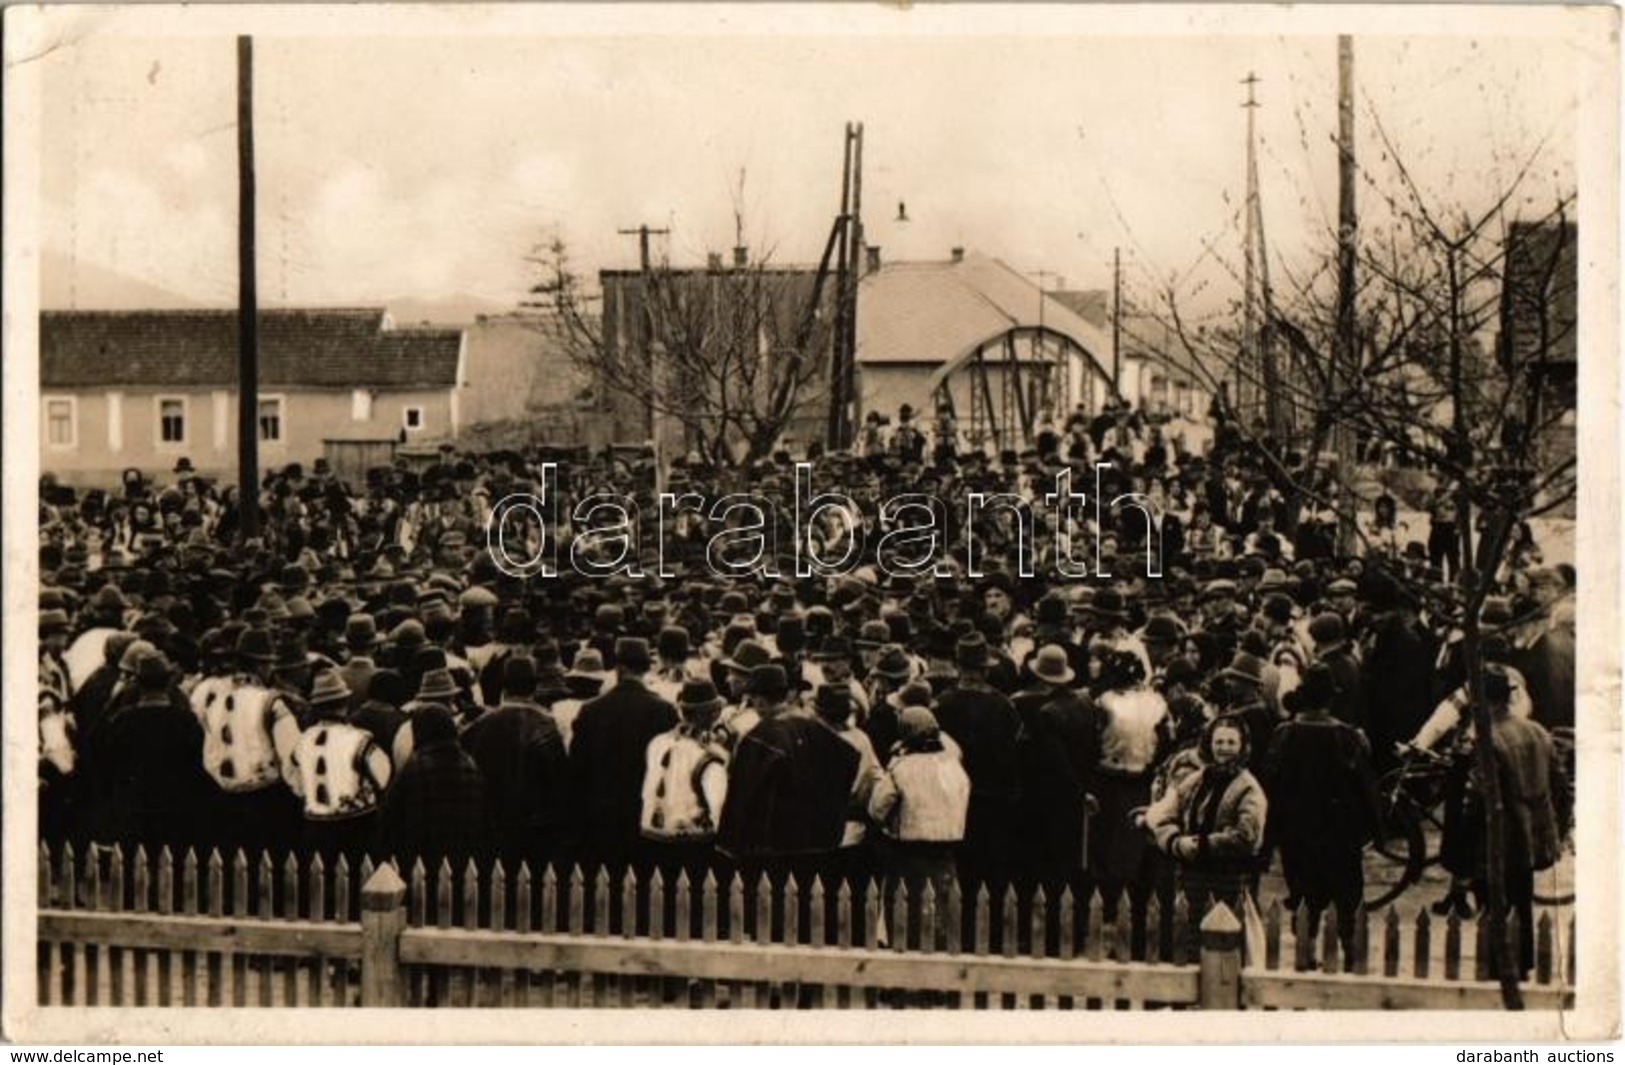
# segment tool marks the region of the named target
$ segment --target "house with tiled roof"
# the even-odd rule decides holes
[[[113,484],[127,468],[163,479],[185,457],[200,474],[235,481],[238,414],[238,315],[235,310],[59,311],[40,313],[40,440],[42,468],[69,484]],[[297,462],[307,466],[327,451],[329,441],[428,443],[456,437],[462,424],[459,390],[466,387],[463,332],[455,328],[396,328],[382,308],[268,309],[259,313],[258,425],[260,465],[266,469]]]

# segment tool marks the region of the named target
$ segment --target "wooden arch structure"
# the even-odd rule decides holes
[[[1076,362],[1088,377],[1104,381],[1107,393],[1121,400],[1118,384],[1094,353],[1067,333],[1042,325],[1017,325],[1003,332],[989,336],[956,355],[936,370],[928,384],[939,418],[944,412],[955,421],[962,442],[978,448],[991,441],[997,451],[1029,445],[1046,425],[1058,423],[1070,412],[1071,376]],[[955,399],[956,382],[968,396],[968,406]]]

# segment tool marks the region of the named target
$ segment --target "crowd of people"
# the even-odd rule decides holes
[[[1185,891],[1241,905],[1276,852],[1293,905],[1350,916],[1364,893],[1362,851],[1382,828],[1375,778],[1411,745],[1439,750],[1473,742],[1461,641],[1442,609],[1459,555],[1436,496],[1433,534],[1400,535],[1393,498],[1379,500],[1354,553],[1338,553],[1335,518],[1312,505],[1315,472],[1300,456],[1270,456],[1222,417],[1200,450],[1137,411],[1071,419],[1024,450],[989,453],[919,429],[906,409],[889,435],[870,427],[857,451],[810,454],[818,481],[851,496],[851,512],[824,511],[811,534],[826,559],[859,542],[843,572],[798,576],[794,558],[769,555],[754,576],[719,576],[707,548],[742,529],[699,511],[629,552],[623,573],[514,576],[491,556],[486,528],[498,500],[540,488],[544,451],[445,452],[428,468],[380,467],[348,485],[321,462],[272,470],[258,487],[261,535],[245,539],[239,500],[181,462],[167,485],[131,473],[111,492],[42,485],[40,564],[41,835],[52,842],[345,856],[569,867],[747,876],[920,889],[1100,891],[1111,913],[1126,898],[1138,927],[1150,899]],[[1551,739],[1574,727],[1574,568],[1541,566],[1527,549],[1510,557],[1482,611],[1484,680],[1503,786],[1514,799],[1506,837],[1509,894],[1529,935],[1532,879],[1567,820],[1563,764]],[[1031,567],[1009,510],[947,514],[936,568],[904,577],[877,555],[875,501],[902,492],[1043,494],[1065,468],[1092,485],[1103,463],[1108,499],[1132,491],[1155,505],[1077,514],[1078,528],[1038,506]],[[571,502],[603,489],[634,495],[647,522],[656,490],[748,491],[794,515],[791,456],[781,453],[747,468],[712,468],[690,455],[666,471],[604,459],[562,468],[555,543],[610,560],[613,542],[578,543]],[[1439,906],[1465,909],[1484,876],[1481,788],[1461,758],[1445,857],[1459,884]],[[1099,539],[1104,576],[1061,577],[1044,530]]]

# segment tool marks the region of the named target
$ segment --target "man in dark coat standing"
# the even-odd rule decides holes
[[[580,838],[585,861],[610,865],[613,875],[642,854],[639,820],[646,751],[652,738],[675,727],[679,719],[674,705],[646,688],[645,678],[652,664],[648,642],[640,638],[621,638],[615,645],[617,682],[610,690],[586,703],[574,721],[569,761],[573,796],[582,811]]]
[[[1437,704],[1435,667],[1438,651],[1436,641],[1420,623],[1413,608],[1400,600],[1398,587],[1385,579],[1372,585],[1371,605],[1375,615],[1367,635],[1368,644],[1361,664],[1363,689],[1369,701],[1370,718],[1367,731],[1376,764],[1383,768],[1391,763],[1394,743],[1413,737]]]
[[[421,858],[431,874],[445,860],[458,874],[470,858],[481,864],[487,855],[485,783],[475,762],[459,747],[456,726],[447,707],[426,703],[413,718],[414,748],[387,794],[380,820],[380,853],[397,858],[408,869],[414,858]]]
[[[535,876],[565,841],[565,831],[571,824],[567,754],[558,727],[535,699],[537,672],[533,659],[515,654],[501,662],[502,694],[498,708],[481,716],[462,733],[461,743],[480,769],[486,784],[487,814],[496,852],[512,875],[522,862],[528,862]]]
[[[815,870],[827,869],[843,838],[849,804],[860,766],[860,752],[831,726],[800,710],[769,711],[740,741],[730,764],[728,791],[717,833],[717,848],[737,862],[752,903],[759,876],[767,874],[776,896],[783,891],[786,875],[795,875],[799,883],[809,883]],[[788,697],[788,679],[781,665],[756,666],[749,682],[751,695],[780,706]],[[782,901],[776,899],[774,930],[782,928]],[[804,887],[801,897],[803,910],[809,898]]]
[[[1360,664],[1351,647],[1347,623],[1341,614],[1329,611],[1316,616],[1310,623],[1309,630],[1317,660],[1328,666],[1336,689],[1330,707],[1332,717],[1365,732],[1369,730],[1369,703]]]
[[[1015,696],[1013,703],[1023,723],[1022,768],[1024,786],[1020,809],[1025,851],[1021,865],[1055,899],[1065,885],[1081,891],[1086,819],[1090,812],[1093,771],[1101,757],[1101,723],[1098,711],[1087,695],[1070,687],[1074,677],[1056,648],[1046,647],[1044,657],[1035,662],[1033,685]]]
[[[212,826],[200,822],[200,811],[209,810],[213,787],[203,768],[203,728],[190,710],[177,705],[172,692],[173,679],[169,662],[159,651],[152,650],[134,664],[135,703],[117,712],[103,727],[111,787],[101,821],[107,830],[104,838],[123,843],[129,856],[142,843],[155,858],[160,848],[167,845],[178,862],[186,849],[208,840]]]
[[[988,660],[986,643],[977,635],[956,644],[956,659],[960,674],[959,685],[940,699],[934,711],[941,729],[959,745],[972,788],[959,864],[961,880],[969,898],[985,883],[994,899],[1002,895],[1015,854],[1014,843],[1019,834],[1016,815],[1021,789],[1020,745],[1023,733],[1021,718],[1011,700],[986,683]]]

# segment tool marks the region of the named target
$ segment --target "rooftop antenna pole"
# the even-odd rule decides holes
[[[237,85],[239,181],[239,271],[238,466],[240,534],[245,541],[259,537],[258,482],[257,299],[255,237],[255,187],[253,125],[253,63],[252,36],[237,37]]]

